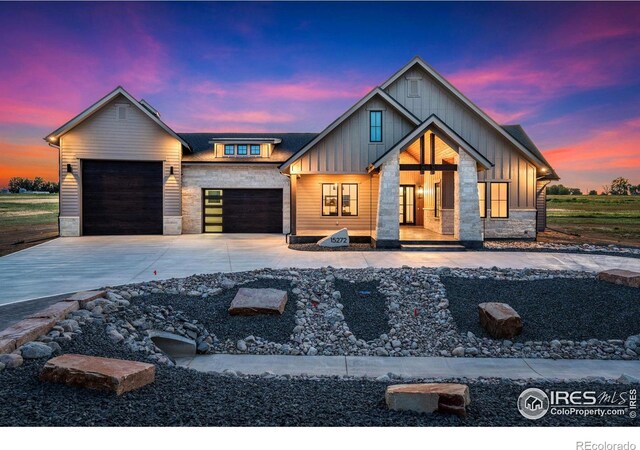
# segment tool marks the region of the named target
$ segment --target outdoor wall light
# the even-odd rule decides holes
[[[174,175],[174,167],[172,166],[170,166],[170,175]]]
[[[418,189],[418,196],[419,198],[423,198],[424,191],[422,186],[419,186]]]
[[[72,166],[69,162],[67,165],[67,173],[71,173],[73,172],[72,167]]]

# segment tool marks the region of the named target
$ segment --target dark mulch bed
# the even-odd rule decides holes
[[[171,306],[176,310],[182,311],[187,319],[196,320],[205,325],[209,332],[215,334],[220,340],[229,339],[234,340],[243,339],[250,335],[263,338],[273,342],[282,343],[288,342],[295,324],[295,317],[297,296],[292,293],[292,287],[290,281],[274,279],[265,279],[248,283],[228,289],[213,297],[204,298],[181,295],[152,295],[136,298],[133,305],[152,305]],[[288,299],[283,315],[230,316],[228,312],[228,308],[240,287],[255,288],[272,288],[288,291]]]
[[[364,243],[352,243],[347,247],[321,247],[314,243],[308,243],[304,244],[289,244],[289,248],[293,250],[304,251],[330,252],[343,251],[375,251],[380,249],[373,248],[370,244]]]
[[[27,361],[21,368],[0,372],[0,426],[332,426],[570,426],[637,425],[637,421],[624,417],[583,417],[571,416],[555,417],[548,415],[536,422],[522,418],[516,408],[516,399],[525,387],[507,382],[493,385],[470,383],[472,401],[467,419],[438,414],[426,415],[388,411],[384,403],[385,384],[366,380],[344,381],[333,379],[312,380],[242,379],[197,372],[186,369],[158,367],[155,383],[118,397],[111,393],[81,389],[60,384],[40,382],[37,378],[45,360]],[[127,352],[122,345],[110,343],[100,326],[85,327],[83,336],[63,346],[63,352],[141,360],[141,355]],[[563,384],[562,389],[577,390],[613,391],[616,387],[592,383]],[[561,386],[548,384],[543,387]]]
[[[568,249],[558,249],[536,248],[523,249],[521,248],[483,248],[472,251],[499,252],[526,252],[549,253],[562,253],[596,255],[613,256],[640,259],[640,254],[630,253],[624,253],[612,251],[599,250],[589,251],[580,251]]]
[[[640,334],[640,301],[637,289],[599,281],[592,279],[573,279],[559,278],[547,280],[513,281],[486,279],[471,279],[455,277],[440,277],[446,288],[450,311],[459,329],[463,332],[471,331],[478,336],[487,336],[479,324],[477,306],[481,302],[501,302],[509,304],[520,314],[524,323],[523,333],[515,341],[543,341],[557,339],[578,340],[599,339],[626,339],[629,335]]]
[[[341,293],[341,298],[340,302],[344,305],[343,314],[351,332],[359,339],[370,341],[379,338],[381,335],[389,332],[390,328],[388,321],[386,302],[385,297],[377,290],[378,282],[360,282],[352,283],[344,280],[336,279],[335,284],[336,289]],[[362,294],[363,290],[369,293],[366,295]]]

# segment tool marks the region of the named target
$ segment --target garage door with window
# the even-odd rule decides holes
[[[283,233],[283,189],[204,189],[203,196],[203,232],[208,233]]]
[[[162,162],[82,160],[82,234],[87,235],[116,235],[163,234],[163,181]]]

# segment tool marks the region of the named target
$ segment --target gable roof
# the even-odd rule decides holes
[[[539,150],[537,155],[515,138],[464,95],[432,67],[417,55],[402,68],[389,78],[386,82],[381,85],[381,89],[386,89],[406,72],[417,65],[433,77],[435,80],[449,91],[486,122],[515,146],[531,160],[539,168],[546,168],[552,170],[544,159],[539,157]]]
[[[520,124],[516,124],[514,125],[502,125],[502,128],[506,131],[523,145],[529,149],[533,153],[537,155],[546,165],[548,172],[539,179],[554,180],[559,180],[560,178],[544,157],[542,153],[533,142]]]
[[[44,139],[48,142],[55,144],[58,142],[60,137],[87,119],[100,110],[119,95],[123,96],[170,135],[180,141],[186,148],[190,149],[189,145],[159,118],[159,115],[152,113],[149,109],[139,102],[121,86],[118,87],[86,109],[81,113],[48,135]]]
[[[280,170],[284,170],[303,155],[338,126],[346,120],[364,105],[373,98],[377,96],[381,98],[388,104],[395,109],[408,120],[416,126],[420,124],[420,120],[416,117],[397,101],[377,86],[361,99],[342,115],[328,126],[312,140],[289,158],[280,166]]]
[[[182,162],[191,162],[240,163],[280,163],[284,162],[318,135],[317,133],[225,133],[210,132],[212,133],[179,133],[179,136],[185,140],[190,146],[193,154],[183,155]],[[218,140],[227,140],[234,139],[251,141],[259,139],[281,141],[275,144],[272,152],[269,158],[259,157],[243,156],[240,158],[216,158],[212,149],[214,145],[210,142]]]
[[[453,130],[435,114],[431,114],[428,118],[370,165],[368,168],[369,172],[379,167],[395,150],[402,151],[409,146],[421,135],[429,129],[435,129],[445,135],[445,139],[450,140],[462,148],[468,153],[480,164],[486,169],[492,167],[493,163],[486,158]]]

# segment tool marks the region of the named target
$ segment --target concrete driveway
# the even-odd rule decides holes
[[[491,267],[561,269],[596,271],[612,268],[621,268],[640,271],[640,259],[597,255],[552,253],[502,252],[409,252],[394,251],[374,252],[303,252],[287,249],[283,235],[223,235],[200,234],[175,236],[144,236],[59,238],[37,246],[0,258],[0,305],[94,288],[204,273],[242,271],[264,268],[314,268],[326,266],[349,268],[419,266],[477,267]]]

